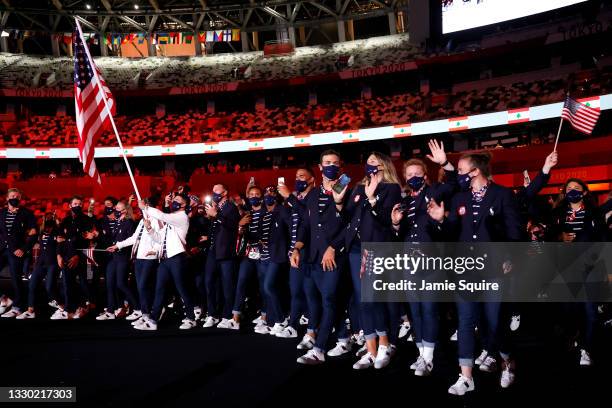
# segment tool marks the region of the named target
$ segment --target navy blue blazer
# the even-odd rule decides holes
[[[394,234],[398,239],[405,242],[422,242],[443,241],[437,222],[432,219],[427,212],[427,206],[432,199],[439,204],[443,201],[445,208],[449,208],[453,195],[457,189],[457,183],[433,183],[424,186],[423,188],[415,198],[415,203],[414,216],[408,218],[405,212],[400,225],[400,229]],[[407,196],[401,199],[402,203],[408,206],[412,200],[412,197]]]
[[[126,218],[124,219],[116,221],[116,225],[112,233],[112,243],[114,244],[120,241],[123,241],[131,237],[135,231],[136,225],[134,221]],[[116,251],[113,255],[114,257],[128,258],[131,256],[132,246],[128,246]]]
[[[20,207],[17,212],[12,227],[11,232],[7,231],[5,220],[9,210],[6,207],[0,210],[0,250],[8,249],[11,253],[18,249],[28,252],[36,242],[37,238],[36,234],[32,235],[28,235],[29,231],[37,228],[36,219],[32,211],[28,209]]]
[[[291,225],[291,214],[289,209],[279,204],[277,204],[272,212],[268,244],[269,255],[271,262],[282,263],[287,261],[287,256],[290,239]]]
[[[375,193],[377,201],[373,208],[365,195],[365,185],[361,184],[355,187],[346,202],[344,210],[349,221],[346,228],[345,239],[345,244],[348,252],[352,244],[358,242],[382,242],[391,241],[393,237],[391,229],[391,213],[394,205],[401,200],[401,188],[398,184],[390,183],[382,183],[377,186]]]
[[[214,233],[211,251],[214,251],[216,260],[226,260],[231,259],[236,256],[236,246],[237,242],[238,226],[240,219],[240,215],[238,209],[234,203],[227,201],[224,205],[218,212],[216,217],[212,221],[211,226],[214,222]]]
[[[57,266],[57,232],[54,227],[50,234],[43,233],[38,236],[38,243],[40,246],[40,250],[39,255],[36,261],[36,266]],[[43,236],[48,235],[46,240],[43,240]]]
[[[84,233],[92,231],[94,228],[94,223],[93,219],[81,213],[77,215],[69,214],[61,223],[59,227],[59,234],[65,237],[65,241],[58,244],[58,254],[62,256],[66,260],[76,255],[84,256],[84,252],[80,250],[89,248],[89,241],[83,237]]]
[[[474,216],[472,196],[472,192],[458,192],[453,196],[448,216],[440,226],[446,241],[473,242],[501,242],[520,241],[523,236],[521,228],[522,224],[515,195],[510,189],[491,182],[483,199],[480,203],[478,214]]]
[[[292,205],[301,205],[303,208],[304,222],[298,227],[303,230],[299,234],[308,234],[309,245],[306,248],[306,258],[305,262],[320,264],[323,256],[328,247],[333,247],[336,251],[336,256],[345,253],[345,236],[346,222],[343,212],[337,211],[333,197],[330,196],[329,205],[322,209],[321,215],[319,212],[319,199],[321,188],[320,186],[311,190],[302,201],[294,197],[288,199]],[[349,196],[351,192],[347,191],[345,199]]]

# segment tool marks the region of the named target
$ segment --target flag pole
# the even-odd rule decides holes
[[[83,43],[86,54],[92,66],[93,73],[97,83],[101,90],[102,96],[106,112],[109,118],[118,143],[123,158],[132,184],[138,200],[141,201],[141,197],[132,172],[131,168],[123,147],[121,140],[108,104],[105,92],[102,88],[102,83],[99,78],[98,73],[86,42],[85,41],[80,24],[77,18],[75,16],[75,21],[79,34],[80,39]]]
[[[560,134],[561,132],[563,121],[563,117],[561,117],[560,124],[558,130],[558,131],[555,142],[553,152],[556,152],[559,139]]]

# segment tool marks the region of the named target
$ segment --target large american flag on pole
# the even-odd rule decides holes
[[[94,161],[95,146],[101,134],[110,127],[110,120],[103,98],[106,98],[111,114],[115,114],[115,102],[111,93],[94,62],[86,49],[79,29],[77,27],[73,34],[74,76],[74,88],[76,119],[78,134],[78,147],[80,160],[83,165],[84,172],[101,184],[101,180]],[[94,75],[94,68],[98,75]]]
[[[563,107],[561,117],[569,121],[574,128],[579,131],[587,134],[591,134],[595,126],[600,115],[600,110],[590,107],[575,100],[568,96],[567,96]]]

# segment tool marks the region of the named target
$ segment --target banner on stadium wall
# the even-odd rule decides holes
[[[409,61],[405,62],[388,65],[352,70],[340,71],[339,74],[340,78],[345,80],[385,74],[412,70],[416,70],[418,67],[416,61]]]
[[[209,154],[255,150],[264,150],[358,142],[363,142],[443,133],[496,126],[510,125],[514,124],[513,115],[508,110],[455,118],[450,118],[391,126],[312,134],[271,137],[254,140],[249,139],[185,144],[175,144],[169,151],[167,145],[130,146],[125,148],[126,154],[131,157],[151,157],[160,156],[170,153],[178,155]],[[46,158],[57,159],[78,158],[78,151],[77,147],[57,148],[5,148],[6,158],[25,159]],[[563,102],[528,107],[528,121],[535,121],[560,117]],[[580,99],[579,102],[586,102],[603,110],[612,110],[612,94]],[[95,154],[95,158],[111,158],[120,157],[121,153],[118,147],[97,147]]]

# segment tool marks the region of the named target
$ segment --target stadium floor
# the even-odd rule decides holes
[[[384,370],[352,371],[354,357],[329,360],[324,366],[302,367],[294,362],[297,356],[296,341],[255,334],[245,328],[240,332],[200,328],[181,332],[173,321],[161,322],[158,332],[137,332],[124,321],[98,322],[90,318],[79,321],[51,321],[44,319],[21,321],[2,319],[0,323],[2,386],[77,386],[77,402],[66,406],[107,407],[190,407],[194,406],[225,407],[363,406],[371,402],[381,406],[405,406],[425,404],[429,407],[447,406],[451,407],[554,406],[581,406],[588,401],[589,406],[609,406],[610,368],[612,357],[609,348],[597,354],[596,367],[578,368],[578,354],[565,352],[559,340],[532,335],[544,327],[523,315],[523,322],[517,336],[517,383],[509,390],[500,390],[498,374],[475,373],[477,391],[463,398],[448,395],[446,389],[457,377],[457,368],[454,364],[455,343],[447,342],[437,347],[434,372],[430,378],[416,378],[408,368],[416,353],[413,343],[401,342],[396,359]],[[611,344],[612,336],[608,328],[598,348]]]

